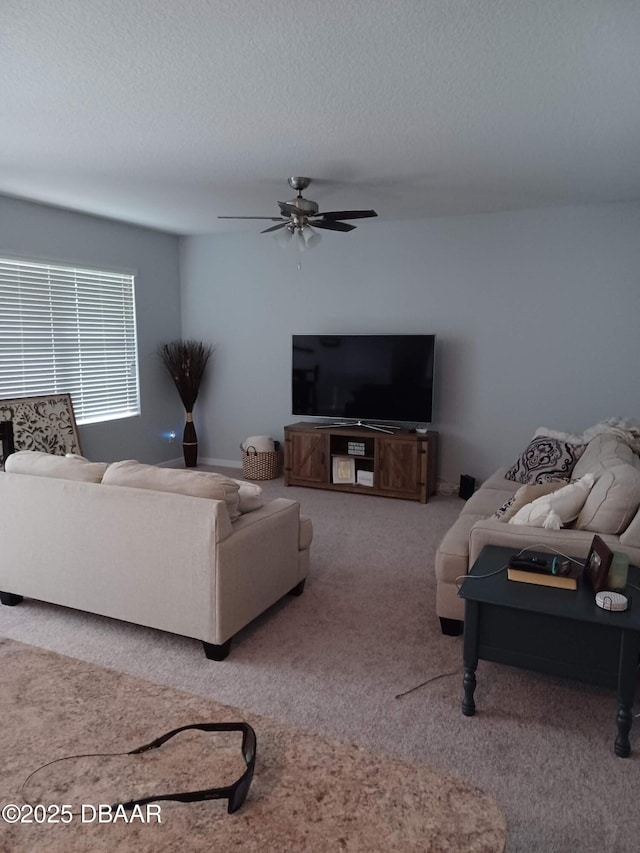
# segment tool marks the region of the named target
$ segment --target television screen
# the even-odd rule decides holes
[[[432,419],[435,335],[294,335],[292,341],[292,413],[296,415],[360,421],[391,421],[429,423]]]

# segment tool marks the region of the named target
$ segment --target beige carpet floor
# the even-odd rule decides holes
[[[237,635],[228,658],[219,664],[206,660],[199,642],[27,599],[17,607],[0,607],[0,635],[96,664],[284,723],[297,729],[365,747],[411,765],[458,777],[494,797],[507,819],[507,853],[633,853],[640,849],[640,815],[637,804],[640,756],[639,719],[631,730],[632,756],[623,760],[612,754],[616,727],[616,692],[483,661],[478,666],[477,715],[470,718],[462,716],[462,638],[443,637],[435,613],[434,553],[439,541],[463,506],[459,499],[439,496],[423,505],[408,501],[283,486],[282,479],[262,483],[267,497],[284,496],[298,500],[315,525],[310,574],[303,596],[286,598]],[[436,679],[397,700],[396,695],[429,679]]]
[[[331,851],[458,853],[499,853],[505,848],[505,820],[494,799],[460,780],[394,760],[383,754],[301,732],[292,727],[128,675],[5,639],[0,641],[2,688],[0,695],[0,801],[4,804],[41,806],[19,812],[31,822],[11,822],[17,811],[8,809],[1,830],[0,850],[15,853],[39,851],[220,851],[325,853]],[[256,731],[258,744],[255,774],[247,801],[237,813],[228,815],[225,800],[191,803],[164,802],[145,819],[98,822],[99,807],[154,793],[199,789],[228,784],[243,772],[239,736],[196,732],[181,734],[159,749],[136,756],[84,757],[59,761],[37,772],[23,788],[24,779],[39,766],[69,754],[126,752],[176,727],[194,722],[248,721]],[[59,813],[48,806],[68,804],[73,817]]]

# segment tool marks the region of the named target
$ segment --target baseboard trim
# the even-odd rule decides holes
[[[218,467],[239,468],[237,469],[242,469],[242,461],[236,460],[228,460],[216,458],[199,457],[199,463]]]
[[[242,469],[242,461],[234,460],[229,460],[214,458],[198,457],[198,464],[219,467],[235,468]],[[158,467],[165,467],[172,468],[184,466],[184,458],[182,456],[161,462],[155,463]]]

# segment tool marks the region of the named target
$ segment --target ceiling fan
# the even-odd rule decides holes
[[[373,210],[351,210],[320,212],[317,203],[302,196],[302,191],[308,187],[311,182],[310,177],[288,177],[288,185],[297,192],[297,197],[287,202],[277,202],[282,216],[276,217],[252,216],[221,216],[217,218],[268,220],[278,223],[265,229],[260,233],[281,232],[273,235],[283,246],[297,233],[301,248],[311,248],[320,241],[320,235],[315,232],[314,228],[346,232],[354,230],[356,226],[340,220],[345,220],[376,217],[377,213]]]

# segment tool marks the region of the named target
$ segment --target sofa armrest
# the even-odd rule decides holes
[[[215,635],[210,641],[220,645],[296,586],[305,577],[307,562],[299,560],[300,508],[298,502],[281,498],[272,500],[264,506],[234,521],[232,534],[216,545],[216,568],[215,599],[212,604],[215,615],[214,625]]]
[[[299,503],[285,498],[278,498],[270,500],[262,506],[256,509],[242,515],[233,521],[232,528],[233,533],[251,528],[257,525],[260,525],[285,511],[290,511],[294,507],[296,512],[299,512]]]

